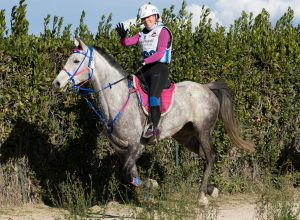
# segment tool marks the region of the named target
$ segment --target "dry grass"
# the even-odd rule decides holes
[[[27,203],[34,203],[40,201],[39,194],[39,187],[34,185],[32,182],[33,177],[29,167],[27,158],[23,157],[13,161],[9,161],[5,164],[0,164],[0,206],[4,206],[19,205]]]
[[[18,174],[16,169],[12,162],[0,166],[0,206],[11,205],[18,205],[22,204],[22,200],[20,192],[20,188],[18,178]]]

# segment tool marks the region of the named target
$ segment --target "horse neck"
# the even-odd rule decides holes
[[[118,83],[114,85],[113,84],[111,88],[107,88],[99,93],[99,100],[104,112],[103,112],[106,116],[108,118],[114,117],[116,111],[120,110],[122,104],[125,100],[127,98],[128,92],[127,80],[123,80]],[[104,56],[103,56],[97,52],[94,52],[94,59],[95,65],[94,74],[93,78],[92,83],[94,90],[100,90],[107,86],[111,83],[111,84],[125,77],[117,68],[113,66],[106,60]]]

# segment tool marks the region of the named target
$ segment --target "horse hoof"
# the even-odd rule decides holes
[[[207,194],[214,198],[217,198],[219,193],[219,190],[215,187],[213,185],[209,185],[211,186],[208,186],[207,190]]]
[[[198,201],[199,205],[203,206],[207,206],[209,202],[207,198],[204,194],[205,193],[201,193],[200,196],[199,200]]]
[[[217,189],[215,186],[211,194],[210,195],[211,197],[216,198],[218,197],[219,193],[218,187]]]
[[[143,181],[143,186],[147,188],[151,188],[154,189],[159,188],[159,185],[156,180],[150,179],[146,179],[148,180]]]

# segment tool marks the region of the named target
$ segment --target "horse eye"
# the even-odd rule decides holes
[[[74,64],[75,62],[76,64],[80,62],[79,60],[74,60]]]

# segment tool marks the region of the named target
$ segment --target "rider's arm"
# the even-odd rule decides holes
[[[148,57],[149,58],[144,59],[145,64],[147,64],[155,62],[161,59],[163,56],[167,48],[169,40],[170,40],[170,35],[169,31],[165,28],[163,28],[160,33],[159,36],[157,50],[155,53]]]
[[[136,45],[138,43],[139,39],[139,34],[136,34],[131,37],[121,39],[120,42],[123,46],[127,46]]]

